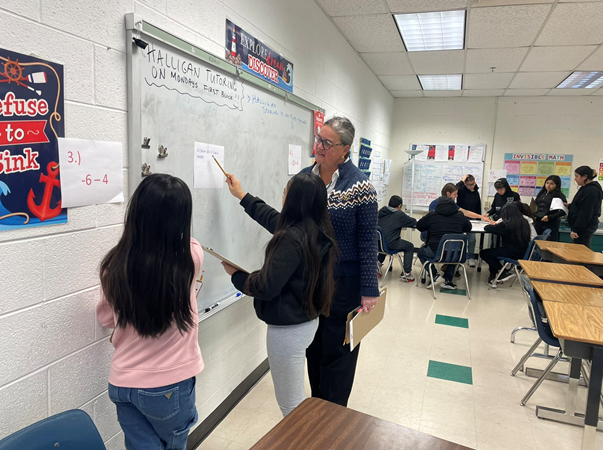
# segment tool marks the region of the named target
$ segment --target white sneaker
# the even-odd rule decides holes
[[[434,286],[438,286],[440,284],[444,282],[444,278],[439,274],[438,273],[435,277],[435,279],[433,282]],[[431,281],[426,285],[426,289],[431,289],[432,285]]]
[[[477,263],[477,261],[475,259],[471,258],[467,260],[467,262],[468,266],[473,268],[476,267]]]

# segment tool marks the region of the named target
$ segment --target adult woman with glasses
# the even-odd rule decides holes
[[[376,303],[379,294],[377,274],[377,243],[376,239],[378,210],[376,192],[369,180],[350,160],[350,151],[355,133],[354,125],[346,118],[335,117],[328,120],[315,138],[316,148],[315,164],[300,171],[319,175],[327,188],[328,208],[340,253],[335,270],[336,290],[328,317],[321,316],[316,336],[306,352],[310,384],[313,396],[346,406],[351,392],[359,350],[359,345],[352,352],[344,344],[347,314],[361,305],[364,312],[370,312]]]

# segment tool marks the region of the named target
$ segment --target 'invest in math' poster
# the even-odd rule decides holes
[[[64,137],[63,66],[0,48],[0,230],[5,230],[62,223],[67,223],[67,211],[61,207],[61,198],[59,168],[58,137]]]
[[[529,196],[536,197],[544,185],[546,178],[551,175],[556,175],[560,177],[562,185],[561,189],[565,196],[569,198],[569,191],[571,183],[573,155],[559,154],[527,154],[505,153],[504,164],[504,168],[507,172],[507,179],[512,190],[517,192],[522,196]]]

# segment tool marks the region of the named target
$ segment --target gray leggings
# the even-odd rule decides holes
[[[267,353],[275,390],[276,398],[284,417],[286,416],[306,398],[304,386],[305,351],[313,340],[318,327],[318,318],[311,321],[296,325],[280,326],[268,325],[267,334]]]

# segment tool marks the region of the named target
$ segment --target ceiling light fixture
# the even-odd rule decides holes
[[[459,10],[457,11],[450,11],[423,13],[403,14],[394,14],[395,20],[407,50],[408,52],[417,51],[454,50],[464,49],[465,25],[465,20],[466,14],[465,10]]]
[[[578,88],[590,89],[597,88],[603,85],[603,71],[580,72],[576,71],[571,74],[555,88],[560,89],[580,89]]]
[[[423,90],[461,90],[462,82],[462,74],[455,74],[453,75],[418,75],[419,80]]]

